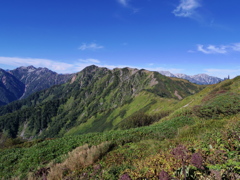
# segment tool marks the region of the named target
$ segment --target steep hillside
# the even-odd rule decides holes
[[[171,101],[172,111],[157,122],[149,126],[140,127],[134,128],[134,127],[123,130],[125,126],[119,126],[121,130],[109,131],[101,133],[92,133],[74,136],[66,136],[61,138],[31,141],[23,143],[19,142],[14,142],[19,145],[11,146],[12,141],[6,141],[5,148],[1,150],[0,157],[1,165],[0,178],[5,179],[15,178],[24,179],[96,179],[117,180],[146,179],[164,179],[168,180],[175,179],[227,179],[238,180],[240,177],[240,163],[239,155],[240,149],[239,145],[240,129],[240,77],[237,77],[232,80],[228,80],[215,85],[211,85],[196,94],[187,97],[180,101],[179,100]],[[148,108],[143,109],[143,113],[138,116],[136,114],[129,119],[130,125],[137,118],[139,122],[143,121],[148,122],[154,111]],[[75,82],[79,82],[76,77]],[[143,98],[140,102],[147,98]],[[148,114],[145,112],[152,112]]]
[[[2,69],[0,69],[0,105],[4,105],[9,103],[15,100],[20,98],[24,92],[25,86],[24,84],[12,75]]]
[[[71,81],[65,84],[57,86],[51,88],[32,95],[28,98],[18,102],[12,103],[7,106],[0,108],[0,128],[14,138],[19,135],[25,138],[36,137],[55,137],[62,136],[66,134],[81,134],[91,132],[100,132],[117,128],[119,123],[130,116],[139,111],[147,111],[157,113],[163,111],[170,111],[174,108],[174,104],[183,98],[197,92],[203,87],[195,85],[183,80],[173,80],[167,77],[163,76],[156,72],[126,68],[110,70],[106,68],[100,68],[96,66],[89,66],[74,76]]]
[[[38,91],[49,88],[50,87],[55,85],[62,84],[68,81],[74,75],[72,74],[67,74],[61,75],[63,74],[58,74],[46,68],[36,68],[32,66],[27,66],[29,67],[20,67],[10,71],[9,72],[24,84],[25,84],[25,90],[21,97],[21,99],[28,97],[31,94]]]

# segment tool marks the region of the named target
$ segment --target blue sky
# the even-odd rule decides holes
[[[204,73],[222,78],[227,76],[234,77],[240,74],[240,0],[220,0],[216,1],[206,0],[67,0],[2,0],[0,4],[0,68],[7,69],[13,69],[20,66],[46,67],[59,73],[69,73],[76,72],[91,64],[109,68],[120,67],[132,67],[158,71],[165,70],[175,73],[195,74]]]

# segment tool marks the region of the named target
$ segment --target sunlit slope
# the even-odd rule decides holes
[[[42,178],[45,176],[41,172],[45,170],[50,169],[46,175],[48,179],[61,178],[59,179],[70,178],[74,179],[83,178],[92,179],[96,178],[109,179],[119,179],[123,177],[127,177],[133,179],[143,178],[154,179],[161,177],[165,177],[182,179],[186,178],[201,179],[216,179],[216,177],[231,179],[238,179],[239,175],[239,164],[240,106],[240,100],[239,88],[240,76],[234,79],[225,81],[218,84],[209,86],[201,91],[180,101],[173,99],[162,99],[162,96],[154,105],[142,107],[143,116],[133,116],[142,112],[134,113],[136,109],[128,110],[131,105],[143,102],[150,105],[152,97],[154,100],[157,96],[145,91],[141,91],[135,99],[127,104],[120,106],[127,111],[121,115],[126,118],[120,122],[116,116],[119,110],[117,108],[111,112],[112,116],[109,116],[105,119],[115,125],[117,130],[71,136],[66,135],[66,137],[27,142],[3,149],[0,154],[1,166],[0,177],[7,179],[14,177],[21,177],[22,179],[33,178]],[[141,127],[133,123],[138,128],[132,128],[124,129],[129,122],[134,122],[136,117],[143,121],[154,115],[157,107],[160,113],[162,109],[170,113],[152,125]],[[68,132],[75,134],[81,133],[85,130],[83,124]],[[94,118],[91,124],[89,121],[89,129],[93,128]],[[97,171],[95,167],[99,167]]]
[[[89,66],[74,76],[68,83],[61,85],[33,94],[28,98],[8,105],[0,108],[0,129],[12,137],[20,136],[25,138],[40,137],[59,137],[65,134],[80,134],[90,132],[101,132],[107,130],[114,129],[119,122],[138,111],[151,111],[156,113],[167,108],[171,110],[171,104],[197,92],[204,87],[196,85],[184,80],[174,80],[164,76],[156,72],[127,68],[110,70],[106,68],[100,68],[96,66]]]

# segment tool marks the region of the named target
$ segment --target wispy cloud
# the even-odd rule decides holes
[[[200,0],[180,0],[180,3],[173,12],[174,15],[180,17],[191,17],[196,14],[196,9],[200,7],[201,7],[201,5],[199,1]]]
[[[208,45],[210,46],[205,47],[202,45],[197,45],[197,50],[205,54],[226,54],[227,52],[227,47],[225,46],[217,46],[219,47],[212,45]]]
[[[32,65],[36,67],[45,67],[59,73],[73,73],[78,72],[85,68],[86,67],[94,64],[100,67],[105,67],[110,69],[119,68],[129,67],[131,68],[144,69],[152,71],[169,71],[174,73],[178,73],[182,72],[182,69],[167,68],[157,67],[145,67],[141,66],[137,67],[138,66],[125,65],[117,64],[119,65],[110,64],[101,62],[100,60],[96,59],[88,58],[90,59],[81,59],[71,62],[67,63],[54,60],[46,59],[30,58],[10,57],[0,57],[0,64],[10,66],[14,68],[22,66],[28,66]]]
[[[24,66],[28,66],[32,65],[36,67],[45,67],[59,73],[73,73],[78,72],[80,71],[86,67],[94,64],[100,67],[105,67],[109,69],[120,68],[129,67],[131,68],[144,69],[152,71],[168,71],[175,74],[178,73],[185,73],[186,69],[161,67],[159,66],[154,65],[154,67],[149,64],[146,67],[142,66],[118,65],[104,63],[97,59],[81,59],[67,63],[59,61],[47,59],[30,58],[8,57],[0,57],[0,64],[10,66],[12,67],[12,69],[17,67]],[[210,75],[219,77],[223,78],[228,76],[229,74],[231,78],[232,78],[238,75],[240,75],[240,67],[233,67],[235,68],[223,69],[216,69],[212,68],[204,69],[204,71],[203,72]],[[237,46],[234,46],[239,52],[240,50],[236,48],[240,47],[236,45]]]
[[[134,14],[139,12],[141,10],[138,8],[136,8],[130,5],[129,2],[132,0],[117,0],[118,2],[119,3],[126,8],[131,9],[132,10]]]
[[[118,0],[118,2],[124,6],[128,6],[128,1],[130,0]]]
[[[84,43],[78,48],[83,51],[86,50],[95,50],[104,48],[104,46],[98,45],[96,43],[92,43],[88,44]]]
[[[51,60],[47,59],[28,58],[10,57],[0,57],[0,64],[8,65],[16,67],[23,66],[28,66],[32,65],[38,67],[46,67],[55,71],[62,72],[60,71],[64,71],[67,69],[72,68],[72,65],[67,63],[56,61]]]
[[[154,71],[168,71],[175,74],[176,73],[183,73],[184,71],[184,69],[172,68],[157,67],[153,67],[155,68],[146,68],[147,70]]]
[[[231,79],[232,78],[233,78],[240,75],[240,68],[232,69],[217,69],[211,68],[213,69],[204,69],[205,73],[209,74],[210,75],[216,76],[222,78],[226,78],[229,74]]]
[[[234,51],[236,51],[240,52],[240,43],[236,43],[231,46]]]
[[[205,47],[205,46],[200,44],[196,46],[198,51],[203,53],[206,54],[226,54],[232,52],[240,52],[240,43],[233,43],[235,44],[225,45],[218,45],[220,46],[213,45],[209,45]]]
[[[93,64],[98,64],[96,65],[102,66],[101,63],[101,61],[97,59],[91,59],[93,58],[87,59],[81,59],[68,63],[58,61],[47,59],[29,58],[9,57],[0,57],[0,64],[5,65],[11,66],[14,68],[22,66],[28,66],[32,65],[36,67],[45,67],[59,73],[72,73],[80,71],[87,66],[89,66]]]
[[[94,63],[99,64],[101,62],[99,60],[95,59],[79,59],[80,62],[87,63]]]

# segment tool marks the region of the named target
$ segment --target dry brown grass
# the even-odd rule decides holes
[[[50,166],[50,171],[47,177],[48,180],[55,180],[64,179],[64,175],[65,176],[71,172],[75,171],[87,166],[91,165],[104,155],[106,153],[107,153],[112,143],[108,142],[104,142],[96,146],[90,146],[86,144],[77,148],[68,154],[69,155],[67,159],[62,163],[60,163],[56,164],[51,167]]]

